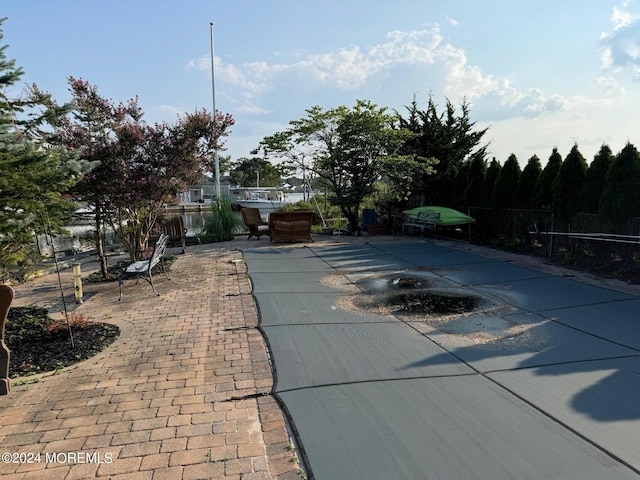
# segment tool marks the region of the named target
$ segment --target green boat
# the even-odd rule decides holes
[[[462,225],[476,222],[472,217],[466,215],[454,209],[437,206],[423,206],[401,212],[410,219],[417,218],[418,214],[428,212],[439,213],[439,217],[437,226],[441,227]]]

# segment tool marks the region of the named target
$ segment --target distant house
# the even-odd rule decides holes
[[[201,183],[190,185],[188,190],[179,194],[178,201],[181,203],[189,202],[194,203],[211,203],[216,196],[216,184],[212,181],[208,180]],[[221,187],[221,197],[228,197],[230,186],[222,184]]]

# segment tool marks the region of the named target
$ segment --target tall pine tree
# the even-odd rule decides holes
[[[427,203],[436,204],[449,204],[453,199],[452,191],[455,187],[455,178],[466,160],[477,154],[484,156],[488,145],[481,145],[483,137],[488,129],[475,129],[475,122],[470,121],[470,108],[465,99],[458,110],[447,98],[446,105],[446,112],[440,113],[432,97],[430,95],[426,110],[419,109],[415,96],[410,106],[406,106],[407,118],[397,114],[398,126],[417,134],[406,142],[400,152],[404,155],[412,155],[430,163],[434,158],[438,161],[430,172],[414,179],[411,191],[427,196]]]
[[[514,186],[517,185],[520,177],[520,169],[516,154],[511,154],[501,169],[496,181],[492,198],[492,207],[498,209],[513,208],[514,204],[514,200],[515,190]]]
[[[481,153],[477,153],[472,156],[469,172],[467,187],[464,194],[464,204],[467,206],[482,206],[482,191],[487,169],[486,161]]]
[[[73,153],[64,148],[54,148],[47,144],[38,126],[48,110],[49,96],[36,90],[26,99],[11,99],[7,94],[23,75],[23,70],[16,66],[15,60],[6,59],[7,44],[0,47],[0,265],[4,274],[15,274],[20,267],[25,267],[39,258],[36,247],[35,236],[49,231],[61,232],[75,206],[65,198],[65,194],[83,172],[83,165]],[[4,20],[0,20],[0,41],[3,37],[1,26]]]
[[[562,164],[553,187],[553,210],[560,220],[568,221],[570,215],[581,212],[583,208],[582,192],[585,174],[587,169],[586,161],[580,152],[577,145],[574,145]]]
[[[604,189],[606,175],[609,168],[615,158],[609,146],[603,145],[589,166],[585,175],[582,195],[584,203],[584,211],[587,213],[598,213],[600,198]]]
[[[537,155],[533,155],[529,160],[527,164],[523,170],[516,187],[514,202],[514,207],[522,209],[530,209],[534,207],[533,195],[536,183],[542,171],[541,163]]]
[[[491,207],[492,198],[496,182],[502,168],[502,167],[495,157],[494,157],[488,167],[486,173],[485,177],[483,182],[481,191],[480,206],[485,207]]]
[[[624,234],[637,234],[637,232],[627,232],[625,228],[629,218],[640,216],[640,155],[633,144],[628,143],[616,157],[606,175],[604,189],[600,200],[599,213],[605,229],[613,233]]]
[[[559,171],[562,164],[562,158],[557,148],[553,148],[552,154],[549,158],[536,183],[534,190],[534,203],[533,208],[537,208],[550,209],[553,201],[553,186]]]

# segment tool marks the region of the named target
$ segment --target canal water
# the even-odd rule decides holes
[[[41,255],[52,258],[55,251],[58,258],[73,256],[95,250],[95,226],[82,219],[78,219],[78,223],[64,227],[69,233],[69,235],[57,235],[53,236],[45,235],[39,235],[37,238],[38,249]],[[187,229],[187,237],[195,237],[201,233],[207,218],[213,215],[205,210],[198,212],[179,212],[183,218]],[[103,242],[106,248],[119,243],[118,239],[111,229],[107,229],[103,236]],[[239,211],[233,213],[242,221]]]
[[[54,251],[59,258],[73,256],[95,250],[95,227],[87,217],[77,216],[73,224],[64,228],[69,231],[69,235],[61,235],[55,236],[43,235],[37,236],[38,250],[44,257],[53,257]],[[183,218],[187,232],[187,237],[197,237],[202,231],[207,219],[212,216],[209,206],[205,203],[200,211],[186,212],[178,212]],[[104,233],[103,242],[106,248],[119,243],[117,237],[111,229]],[[289,193],[286,197],[289,202],[294,203],[303,199],[303,193]],[[240,212],[233,212],[238,218],[242,225],[242,218]]]

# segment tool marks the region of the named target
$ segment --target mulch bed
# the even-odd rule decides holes
[[[103,350],[118,338],[121,330],[116,326],[105,323],[92,322],[87,318],[72,313],[69,317],[69,327],[66,320],[53,320],[49,317],[46,309],[35,307],[16,307],[10,309],[5,328],[5,342],[10,351],[9,377],[15,377],[55,371],[92,357]],[[70,338],[69,328],[73,337],[73,347]]]

